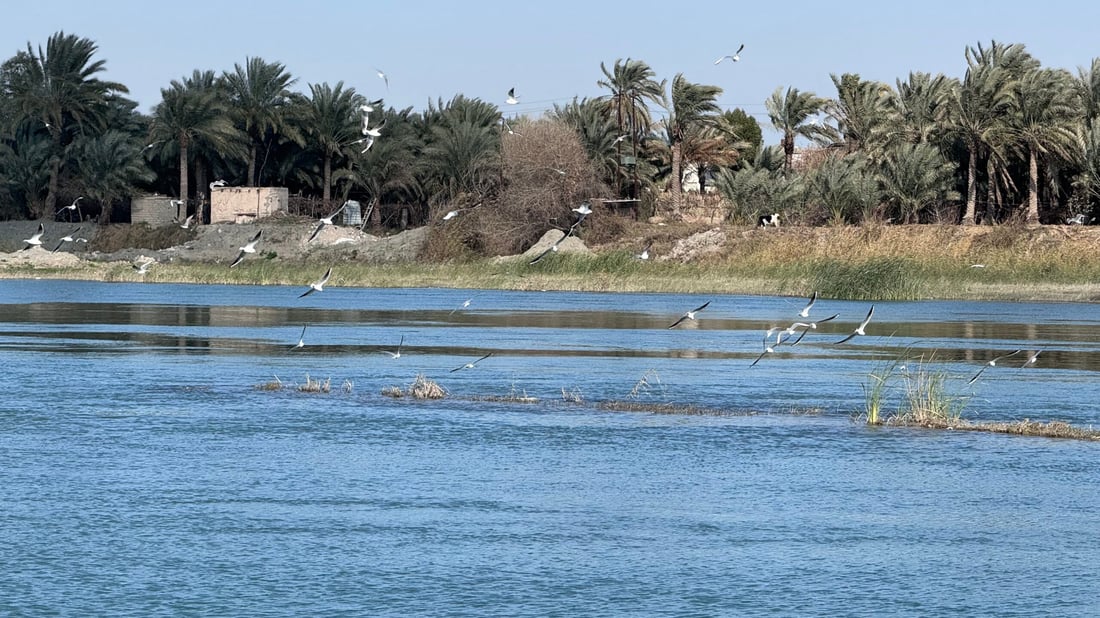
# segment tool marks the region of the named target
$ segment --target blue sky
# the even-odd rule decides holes
[[[627,58],[642,59],[669,83],[679,71],[690,81],[722,86],[721,106],[743,108],[768,128],[764,100],[778,87],[792,86],[824,96],[836,96],[829,74],[851,72],[892,84],[916,70],[958,77],[965,71],[964,48],[993,40],[1021,43],[1045,65],[1074,71],[1100,56],[1100,40],[1094,33],[1100,18],[1100,3],[1054,0],[1042,3],[1016,1],[992,2],[930,0],[922,3],[789,1],[785,3],[689,2],[490,2],[384,1],[303,3],[278,0],[255,2],[194,0],[184,3],[55,1],[43,1],[6,8],[0,23],[0,56],[7,58],[30,43],[36,47],[59,29],[95,40],[107,65],[106,78],[126,84],[145,113],[160,99],[160,89],[195,69],[230,70],[251,55],[283,63],[297,79],[295,88],[307,92],[309,83],[343,81],[371,98],[385,97],[387,106],[425,108],[428,101],[447,100],[460,93],[504,106],[507,89],[515,87],[521,103],[504,111],[535,116],[574,97],[599,97],[600,64]],[[715,58],[733,52],[743,42],[742,62],[713,65]],[[390,75],[389,91],[375,73],[376,67]]]

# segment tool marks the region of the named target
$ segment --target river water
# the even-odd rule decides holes
[[[0,280],[0,361],[5,373],[0,411],[0,615],[559,615],[1098,615],[1100,578],[1092,536],[1100,522],[1100,444],[986,434],[871,427],[857,421],[872,373],[892,364],[942,373],[965,418],[987,420],[1030,418],[1100,426],[1100,307],[1090,304],[934,302],[878,303],[865,335],[835,346],[864,319],[870,304],[819,300],[811,317],[841,316],[760,359],[764,329],[793,322],[805,298],[330,288],[299,300],[299,288]],[[421,373],[448,390],[445,400],[424,401],[383,397],[382,388],[409,385]],[[705,406],[714,414],[610,412],[604,402]],[[1026,352],[1002,361],[966,383],[993,357],[1018,349],[1043,352],[1025,368]],[[308,376],[331,383],[329,393],[298,392]],[[711,305],[674,330],[666,326],[708,300]],[[886,390],[890,406],[900,400],[901,383]],[[286,386],[274,392],[256,387],[277,380]]]

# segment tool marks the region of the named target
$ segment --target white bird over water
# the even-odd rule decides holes
[[[670,329],[674,328],[686,320],[696,320],[696,314],[704,309],[709,305],[710,301],[708,301],[700,306],[683,314],[678,320],[666,328]]]
[[[739,55],[746,45],[743,44],[742,43],[735,53],[731,55],[726,55],[722,56],[715,61],[714,64],[717,65],[727,58],[734,62],[738,62],[740,59]]]
[[[332,272],[332,267],[329,267],[321,279],[318,280],[311,283],[308,290],[298,297],[301,298],[309,295],[315,292],[322,292],[324,286],[328,281]]]
[[[973,377],[968,380],[967,384],[972,384],[981,376],[984,371],[990,367],[995,367],[998,362],[1004,359],[1009,358],[1023,351],[1024,350],[1018,349],[1010,353],[995,357],[986,363]]]
[[[1021,369],[1027,367],[1036,363],[1038,358],[1042,351],[1043,350],[1036,350],[1035,352],[1031,353],[1026,361],[1021,365]]]
[[[41,238],[44,233],[44,225],[40,222],[37,232],[27,239],[24,239],[24,242],[27,243],[27,247],[24,249],[29,249],[35,246],[41,246],[42,244]]]
[[[402,351],[404,337],[402,335],[399,342],[399,346],[397,348],[396,352],[388,351],[383,350],[383,353],[387,354],[393,359],[399,359],[401,356],[401,349]]]
[[[291,351],[303,348],[305,346],[304,337],[305,332],[308,325],[304,325],[301,332],[300,337],[298,341],[295,345],[290,348]]]
[[[791,328],[800,327],[804,329],[800,335],[791,345],[797,345],[805,336],[810,330],[816,330],[818,324],[834,320],[839,317],[839,314],[834,314],[826,318],[815,321],[807,322],[796,322]]]
[[[454,314],[457,310],[464,310],[468,308],[472,301],[472,297],[464,301],[460,306],[453,309],[451,311],[448,315]]]
[[[252,254],[256,252],[256,246],[262,236],[263,231],[261,228],[251,239],[250,241],[243,246],[239,248],[238,256],[235,259],[231,264],[231,268],[236,266],[244,259],[247,254]]]
[[[508,92],[506,100],[506,103],[510,105],[516,105],[518,102],[518,97],[514,94],[515,89],[513,86]]]
[[[313,240],[326,225],[333,225],[333,219],[343,211],[347,205],[347,201],[336,211],[326,217],[321,217],[307,241],[307,243]]]
[[[449,371],[452,372],[456,372],[465,369],[472,369],[480,362],[492,356],[492,351],[476,360],[466,363]]]
[[[814,291],[808,303],[799,313],[799,317],[805,318],[809,318],[809,313],[816,301],[818,292]]]
[[[866,317],[852,333],[843,339],[835,343],[834,345],[842,344],[852,339],[858,335],[865,335],[865,329],[871,320],[874,310],[874,305],[872,305],[869,312]]]

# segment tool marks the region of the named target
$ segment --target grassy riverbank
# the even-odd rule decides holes
[[[637,224],[630,238],[594,248],[595,255],[553,254],[533,266],[523,257],[487,258],[441,263],[422,262],[380,263],[337,258],[330,286],[383,287],[443,287],[489,289],[804,295],[816,289],[822,297],[868,300],[952,299],[1082,301],[1100,300],[1100,229],[1079,227],[862,226],[858,227],[761,229],[727,226],[692,234],[700,228]],[[173,261],[154,265],[144,277],[145,282],[268,285],[305,285],[334,262],[315,259],[258,258],[230,270],[227,263]],[[0,278],[65,278],[122,281],[143,280],[127,263],[81,261],[78,265],[4,264]],[[633,246],[652,241],[655,260],[636,260]]]

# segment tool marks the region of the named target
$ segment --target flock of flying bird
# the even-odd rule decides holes
[[[770,327],[764,333],[762,351],[749,366],[754,366],[781,345],[793,339],[789,346],[797,346],[809,331],[817,329],[818,325],[839,318],[839,313],[816,320],[810,320],[810,312],[818,299],[815,291],[807,304],[798,314],[799,319],[786,327]],[[383,100],[378,98],[359,107],[362,116],[362,138],[351,143],[364,144],[361,153],[366,153],[380,136],[386,119],[374,127],[370,127],[370,115],[381,108]],[[584,202],[571,210],[576,213],[576,218],[562,236],[528,263],[533,266],[551,253],[558,251],[560,245],[575,232],[592,210],[589,202]],[[264,232],[261,228],[239,251],[229,268],[237,267],[248,255],[255,254]],[[866,335],[866,329],[875,312],[872,304],[867,315],[853,331],[832,345],[843,345],[856,337]],[[1023,353],[1022,348],[990,359],[967,383],[972,385],[988,369],[1007,359]],[[336,212],[319,219],[306,242],[312,242],[325,227],[334,225],[334,219],[345,209],[342,205]],[[321,278],[312,282],[299,299],[321,291],[333,274],[331,265]],[[696,321],[696,315],[711,305],[709,300],[700,306],[688,311],[666,328],[673,329],[688,321]],[[37,233],[25,240],[26,249],[43,245],[44,225],[40,223]],[[66,242],[88,242],[85,238],[77,237],[80,227],[61,238],[53,251],[58,251]],[[56,215],[67,212],[71,222],[74,212],[79,216],[80,196],[69,205],[58,210]],[[745,46],[741,44],[733,54],[723,55],[713,62],[716,66],[726,59],[737,63]],[[481,357],[454,368],[451,372],[474,368],[478,363],[491,357],[494,353],[490,352]],[[473,206],[449,211],[442,218],[443,222],[452,219],[462,212],[478,207],[479,203]],[[505,102],[509,105],[518,105],[519,99],[514,87],[508,90]],[[1036,363],[1041,350],[1030,352],[1021,367],[1027,367]],[[144,275],[155,260],[132,265],[138,274]],[[403,335],[395,351],[382,351],[394,359],[400,359],[404,341]],[[648,243],[635,257],[641,260],[649,260],[652,243]],[[303,326],[298,342],[289,349],[296,350],[305,347],[305,334],[308,326]],[[179,226],[188,230],[192,224],[194,215],[189,215]],[[376,68],[376,75],[389,87],[388,75]],[[450,313],[470,307],[472,299],[468,299]],[[209,188],[226,185],[224,180],[212,182]],[[501,125],[511,134],[515,134],[503,119]],[[184,202],[173,199],[173,204],[179,208]],[[626,136],[620,136],[616,141],[622,141]],[[777,220],[768,221],[778,226]]]

